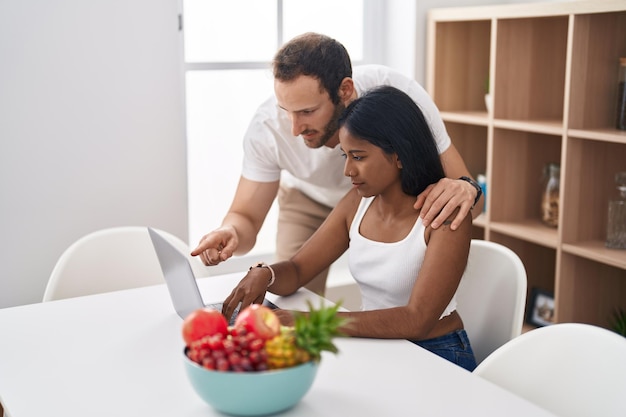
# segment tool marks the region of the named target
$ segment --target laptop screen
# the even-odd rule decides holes
[[[179,316],[183,318],[195,310],[204,307],[204,303],[201,295],[192,269],[186,256],[182,253],[160,234],[151,228],[147,228],[157,255],[174,307]]]

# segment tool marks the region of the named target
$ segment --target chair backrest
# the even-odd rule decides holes
[[[527,295],[527,278],[525,269],[521,260],[512,250],[498,243],[474,239],[471,244],[467,267],[456,294],[458,311],[462,319],[478,364],[493,351],[513,338],[521,334]]]
[[[63,252],[52,271],[43,297],[44,301],[146,286],[164,283],[163,275],[146,227],[130,226],[104,229],[88,234],[75,242]],[[162,230],[157,230],[185,254],[190,254],[189,246],[177,237]],[[188,255],[196,277],[203,269],[199,260]]]
[[[562,323],[539,328],[529,331],[509,342],[494,352],[475,369],[474,373],[560,416],[577,417],[597,416],[610,417],[626,417],[626,338],[606,329],[586,324],[574,323]]]

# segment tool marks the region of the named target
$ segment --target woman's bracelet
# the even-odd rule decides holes
[[[248,269],[251,270],[254,268],[266,268],[270,271],[271,275],[270,281],[269,282],[266,288],[269,288],[275,281],[275,277],[276,279],[275,273],[272,267],[264,262],[257,262],[259,263],[253,265]]]

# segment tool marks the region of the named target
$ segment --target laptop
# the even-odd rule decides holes
[[[162,270],[173,305],[178,315],[184,319],[192,312],[200,308],[207,307],[213,308],[222,311],[222,303],[215,302],[206,305],[199,290],[195,276],[186,255],[182,253],[165,238],[152,228],[147,228]],[[240,308],[236,308],[234,315],[229,320],[229,324],[233,325]],[[271,308],[276,309],[277,307],[266,298],[263,304]]]

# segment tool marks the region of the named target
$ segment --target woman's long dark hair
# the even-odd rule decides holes
[[[401,176],[402,189],[406,194],[415,196],[422,192],[428,185],[435,183],[445,176],[436,143],[429,126],[417,104],[405,93],[391,86],[382,86],[370,90],[350,104],[339,119],[339,127],[345,127],[353,136],[367,141],[380,148],[387,154],[396,153],[402,165]]]

